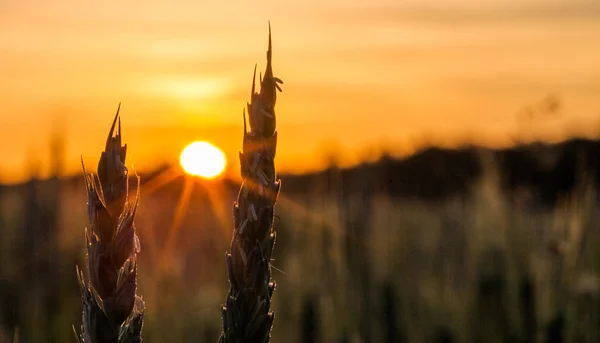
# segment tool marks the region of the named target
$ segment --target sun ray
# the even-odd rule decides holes
[[[149,195],[175,180],[178,177],[184,175],[177,166],[171,166],[161,172],[142,184],[140,190],[145,196]],[[144,228],[144,234],[141,239],[144,239],[144,244],[147,254],[146,254],[152,263],[158,263],[160,259],[161,247],[158,242],[157,235],[157,227],[151,222],[149,226],[147,222]]]
[[[213,213],[215,213],[219,224],[219,226],[223,230],[219,230],[223,236],[222,238],[228,238],[226,228],[230,227],[232,220],[233,222],[231,211],[226,210],[227,206],[224,204],[226,203],[223,195],[227,193],[226,185],[222,182],[218,182],[206,188],[208,196],[209,204]]]
[[[325,216],[321,215],[316,211],[312,211],[296,201],[282,194],[279,194],[277,200],[278,206],[286,207],[291,212],[301,216],[305,216],[315,223],[321,224],[325,224],[332,228],[337,234],[343,232],[343,229],[337,222],[330,219]],[[234,182],[239,186],[242,181],[240,180],[230,179]],[[254,184],[249,184],[250,187],[258,187],[258,185]],[[244,182],[251,182],[249,178]]]
[[[161,260],[159,263],[159,269],[169,264],[167,263],[171,258],[171,251],[176,241],[177,235],[189,204],[194,185],[194,179],[191,177],[185,177],[184,182],[184,186],[177,205],[171,227],[169,228],[161,256]]]
[[[146,196],[151,194],[155,191],[176,179],[178,177],[184,175],[176,165],[173,165],[159,174],[155,176],[151,179],[145,182],[142,189],[143,192]]]

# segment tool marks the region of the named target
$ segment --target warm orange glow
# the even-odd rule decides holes
[[[62,174],[80,175],[80,154],[88,165],[97,163],[98,142],[106,140],[104,127],[121,101],[123,138],[128,145],[128,159],[141,174],[178,159],[182,147],[201,137],[227,151],[239,150],[242,127],[242,107],[249,101],[253,67],[257,63],[257,74],[265,69],[268,25],[271,20],[274,73],[287,83],[277,103],[277,171],[298,173],[325,168],[331,155],[343,166],[349,166],[386,151],[401,157],[430,144],[450,147],[473,143],[498,148],[529,140],[559,141],[572,135],[597,137],[600,120],[598,103],[600,67],[600,14],[597,1],[537,0],[478,1],[466,0],[398,1],[382,0],[273,2],[237,2],[235,12],[227,2],[183,1],[174,7],[167,0],[125,2],[0,0],[0,124],[0,135],[6,144],[0,144],[0,183],[25,181],[31,174],[31,165],[38,165],[42,177],[50,176],[53,157],[47,143],[52,133],[64,139]],[[529,118],[517,115],[526,107],[537,107],[547,94],[557,95],[565,110],[551,118]],[[228,162],[233,169],[237,168],[237,158]]]
[[[186,173],[196,176],[198,176],[209,179],[215,178],[223,172],[227,163],[225,155],[220,149],[208,142],[200,141],[190,143],[182,152],[180,158],[180,163]]]

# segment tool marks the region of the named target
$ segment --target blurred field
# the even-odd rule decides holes
[[[334,167],[308,175],[281,175],[283,186],[275,224],[277,232],[273,277],[278,282],[273,304],[276,315],[272,342],[596,342],[600,340],[599,264],[600,214],[597,198],[600,142],[576,140],[555,146],[533,145],[499,152],[471,147],[459,151],[429,149],[399,162],[385,156],[379,162],[344,170]],[[161,182],[174,166],[142,176],[141,202],[136,224],[141,243],[139,287],[148,307],[144,330],[144,342],[216,342],[221,329],[219,308],[227,293],[225,253],[232,235],[231,208],[239,185],[234,180],[202,181],[181,175],[166,183]],[[0,342],[11,342],[16,332],[22,342],[74,342],[71,326],[81,324],[81,306],[74,265],[83,266],[86,214],[83,178],[79,176],[61,179],[37,180],[0,188]]]

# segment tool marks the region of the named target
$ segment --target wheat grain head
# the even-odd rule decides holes
[[[277,135],[275,128],[275,107],[277,90],[281,91],[279,84],[281,80],[273,76],[272,65],[271,32],[269,23],[269,40],[267,54],[267,64],[264,77],[260,76],[261,92],[255,92],[256,66],[254,72],[251,95],[251,102],[247,104],[247,108],[250,127],[248,131],[244,109],[244,130],[242,151],[239,155],[243,181],[236,201],[233,206],[234,230],[229,252],[226,256],[230,286],[227,297],[226,305],[222,307],[223,332],[219,341],[224,343],[245,342],[254,342],[258,343],[269,342],[274,316],[270,309],[271,298],[276,285],[271,279],[270,261],[275,241],[275,233],[273,229],[274,208],[280,188],[280,181],[276,179],[274,160],[276,151]]]
[[[105,149],[101,154],[97,175],[87,172],[82,163],[87,193],[87,204],[89,227],[86,231],[87,268],[90,281],[86,282],[83,273],[77,268],[78,279],[81,291],[83,308],[81,340],[86,343],[141,342],[141,334],[143,323],[144,301],[136,295],[137,255],[140,250],[139,240],[135,232],[134,220],[139,200],[139,176],[134,202],[128,200],[128,171],[125,164],[127,146],[121,143],[121,128],[119,114],[120,104],[108,136]]]

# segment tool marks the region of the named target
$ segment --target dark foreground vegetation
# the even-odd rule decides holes
[[[600,175],[600,141],[578,139],[555,145],[535,144],[501,151],[470,147],[458,150],[426,149],[405,159],[382,158],[379,162],[343,169],[333,166],[321,172],[303,175],[279,175],[284,186],[276,210],[277,247],[273,257],[273,275],[278,282],[272,305],[277,315],[272,342],[596,342],[600,340],[600,317],[599,278],[600,214],[597,198]],[[222,260],[231,240],[231,207],[240,185],[231,179],[209,182],[179,176],[166,184],[159,181],[170,168],[142,176],[141,201],[136,223],[140,244],[138,285],[147,307],[143,334],[145,342],[216,342],[222,329],[219,310],[227,291],[227,277]],[[68,178],[33,179],[24,184],[0,187],[0,342],[60,342],[73,342],[71,325],[81,323],[81,306],[74,265],[83,265],[86,191],[81,175]]]

